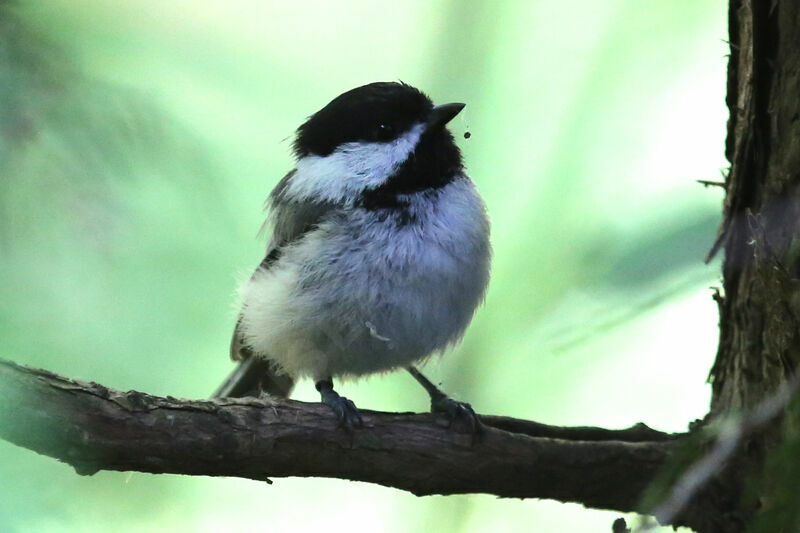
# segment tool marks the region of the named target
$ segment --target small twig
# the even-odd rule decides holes
[[[696,182],[703,185],[707,187],[711,186],[720,187],[724,189],[728,188],[727,187],[725,183],[726,182],[722,182],[710,180],[705,180],[697,179]]]
[[[738,50],[740,49],[740,46],[736,44],[731,43],[729,40],[725,39],[720,39],[720,41],[728,45],[733,49]]]

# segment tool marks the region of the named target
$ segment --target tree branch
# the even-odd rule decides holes
[[[477,439],[443,428],[432,414],[362,412],[366,427],[351,433],[337,427],[334,418],[326,407],[297,401],[264,399],[180,400],[170,397],[157,397],[134,391],[119,392],[94,383],[85,383],[0,359],[0,438],[72,465],[79,474],[90,475],[100,470],[240,477],[268,481],[267,477],[310,476],[338,478],[370,482],[421,494],[488,493],[503,497],[546,498],[627,512],[640,510],[640,497],[676,447],[675,435],[657,432],[641,424],[625,430],[556,427],[503,417],[482,416],[487,431]]]

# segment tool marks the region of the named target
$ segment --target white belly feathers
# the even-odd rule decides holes
[[[459,341],[484,293],[488,281],[490,254],[486,211],[469,178],[457,179],[438,190],[408,195],[408,212],[402,217],[390,210],[350,208],[348,213],[331,214],[339,220],[327,219],[296,242],[282,249],[280,258],[267,268],[259,268],[251,279],[239,289],[242,301],[241,326],[244,341],[256,354],[275,363],[283,371],[296,377],[311,376],[316,380],[335,376],[360,375],[407,366]]]

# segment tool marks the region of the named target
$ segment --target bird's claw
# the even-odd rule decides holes
[[[356,427],[363,427],[363,421],[356,407],[352,401],[339,395],[334,390],[322,392],[322,402],[330,408],[336,416],[339,422],[339,426],[346,428],[347,430],[351,430]]]
[[[477,415],[469,403],[457,401],[445,395],[440,396],[442,397],[432,398],[431,403],[431,412],[444,414],[448,421],[447,427],[452,427],[455,421],[457,427],[461,427],[473,434],[478,434],[483,432],[484,428]]]

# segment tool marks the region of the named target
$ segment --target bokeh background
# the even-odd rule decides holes
[[[192,398],[207,397],[231,368],[226,351],[235,316],[235,287],[262,259],[264,242],[258,238],[263,198],[291,166],[290,137],[304,118],[347,89],[372,81],[401,79],[427,91],[436,102],[463,101],[469,105],[451,125],[493,220],[494,270],[489,294],[460,348],[427,365],[427,372],[455,397],[470,401],[479,412],[510,415],[549,423],[625,427],[641,420],[663,431],[681,430],[707,411],[710,391],[705,379],[716,350],[717,314],[709,287],[719,283],[719,266],[702,264],[720,219],[721,189],[705,189],[694,181],[720,179],[725,129],[726,1],[718,0],[361,1],[357,2],[145,0],[0,0],[0,356],[121,389]],[[274,485],[242,480],[102,472],[92,477],[78,477],[68,466],[0,441],[0,532],[420,531],[459,532],[507,531],[578,532],[609,531],[617,514],[548,501],[503,500],[484,495],[420,498],[388,488],[338,480],[277,478]],[[408,375],[397,373],[342,385],[340,390],[365,409],[427,410],[427,397]],[[318,398],[310,383],[302,383],[294,397],[312,401]]]

